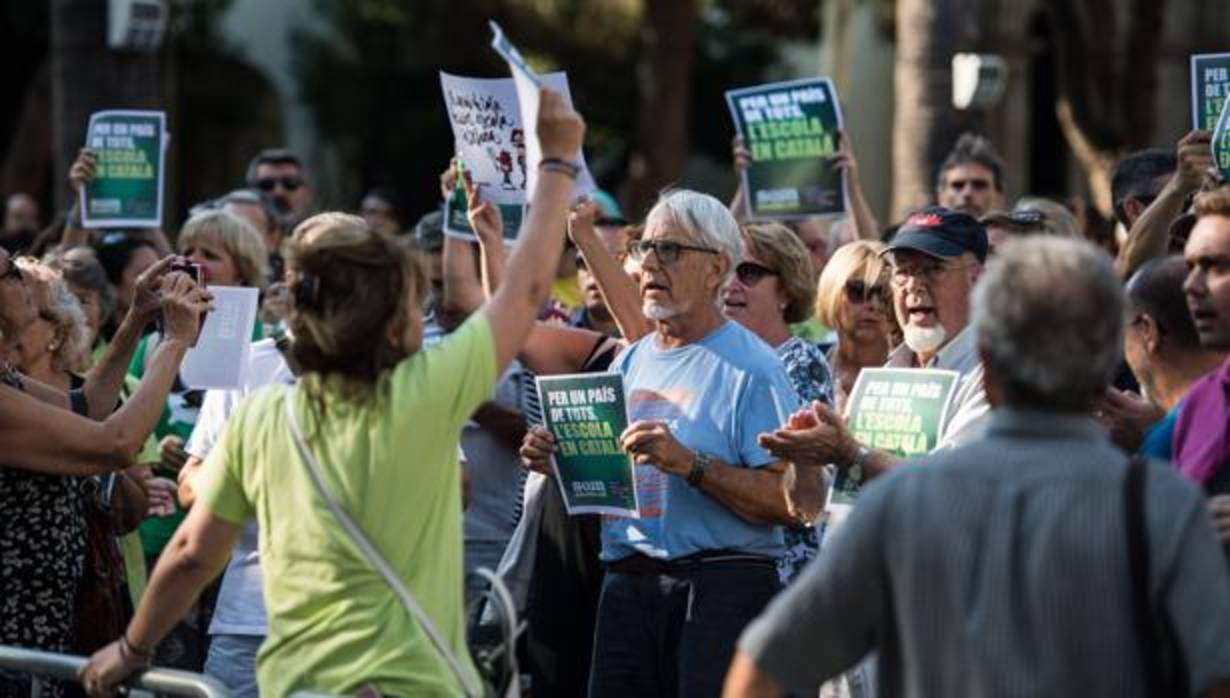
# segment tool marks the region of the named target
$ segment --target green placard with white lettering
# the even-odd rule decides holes
[[[1230,96],[1230,53],[1192,55],[1190,59],[1191,95],[1193,128],[1213,131],[1227,96]]]
[[[833,168],[839,149],[838,129],[842,127],[842,115],[836,92],[829,78],[818,78],[776,83],[728,91],[726,97],[736,128],[753,160],[744,173],[744,189],[750,217],[754,219],[785,219],[844,213],[844,171]]]
[[[555,437],[557,449],[553,462],[561,492],[569,514],[598,513],[639,518],[634,466],[629,456],[619,448],[619,438],[628,424],[622,375],[617,373],[593,373],[538,377],[537,384],[546,427]]]
[[[947,412],[960,376],[958,372],[938,369],[871,368],[860,371],[847,403],[846,425],[859,444],[905,458],[926,455],[937,446],[944,427]],[[850,505],[857,496],[857,486],[843,470],[834,481],[829,504]]]
[[[154,228],[161,227],[166,135],[166,119],[164,112],[111,110],[94,113],[90,118],[85,144],[97,154],[97,176],[82,190],[81,212],[83,226],[87,228],[108,228],[123,227]]]

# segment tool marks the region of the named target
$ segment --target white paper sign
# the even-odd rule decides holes
[[[237,389],[242,387],[247,365],[260,292],[255,288],[210,286],[209,290],[214,296],[214,310],[208,314],[196,345],[188,352],[180,369],[180,378],[190,389]]]
[[[572,103],[565,73],[556,73],[540,76],[533,72],[514,45],[510,42],[496,23],[492,20],[489,24],[493,32],[492,48],[506,60],[512,73],[520,109],[521,123],[531,125],[526,131],[527,176],[526,193],[527,199],[532,196],[536,185],[538,165],[542,158],[541,148],[534,127],[537,122],[539,106],[539,89],[544,86],[559,93],[571,108]],[[574,162],[581,167],[572,193],[574,198],[589,194],[596,188],[582,152],[577,152]],[[553,75],[563,75],[562,84],[554,82]]]

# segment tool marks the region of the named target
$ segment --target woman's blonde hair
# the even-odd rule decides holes
[[[54,349],[50,349],[52,366],[56,371],[81,373],[87,370],[89,365],[89,330],[84,312],[78,300],[57,271],[33,258],[23,257],[16,260],[16,264],[26,275],[34,302],[39,316],[54,326],[57,340]]]
[[[815,317],[823,324],[831,328],[838,328],[842,310],[847,300],[845,289],[847,281],[860,278],[869,288],[877,284],[887,285],[887,266],[882,256],[885,245],[879,241],[857,240],[843,245],[834,252],[822,272],[818,281],[815,305]]]
[[[795,232],[780,223],[747,224],[743,229],[746,244],[752,255],[778,274],[779,284],[787,299],[787,305],[783,312],[786,323],[797,323],[807,319],[814,301],[816,290],[813,284],[813,269],[809,252]]]
[[[192,247],[200,240],[206,240],[218,244],[230,256],[242,286],[264,289],[268,282],[268,260],[267,251],[262,237],[249,222],[233,214],[220,210],[209,210],[193,216],[184,224],[179,234],[178,248],[182,252]]]
[[[323,213],[305,220],[295,230],[287,251],[287,274],[291,303],[289,326],[294,339],[291,351],[292,360],[305,372],[342,376],[362,391],[374,386],[379,376],[408,356],[405,348],[388,340],[390,329],[399,337],[405,330],[410,303],[420,303],[427,293],[427,278],[415,254],[395,238],[376,232],[359,216],[337,213]]]

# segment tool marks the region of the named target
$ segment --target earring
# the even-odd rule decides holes
[[[57,343],[53,342],[48,345],[48,350],[49,352],[53,352],[57,350],[59,345]]]

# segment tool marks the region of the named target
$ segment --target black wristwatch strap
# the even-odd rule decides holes
[[[704,454],[698,452],[694,456],[691,469],[686,478],[689,485],[693,487],[699,487],[705,475],[707,469],[710,463],[710,457]]]

